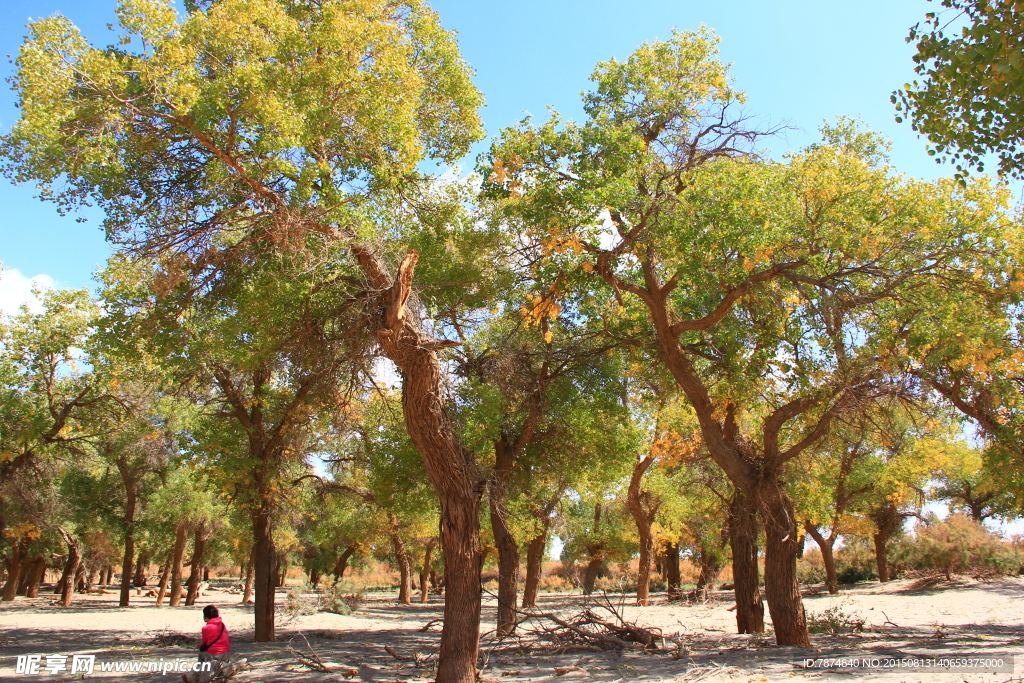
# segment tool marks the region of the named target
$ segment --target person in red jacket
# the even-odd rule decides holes
[[[187,683],[208,683],[221,668],[230,658],[230,642],[226,627],[221,619],[217,607],[208,604],[203,610],[205,624],[201,632],[199,662],[212,662],[210,670],[183,674],[183,680]]]

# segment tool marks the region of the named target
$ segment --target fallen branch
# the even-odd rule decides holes
[[[300,633],[299,635],[302,637],[310,651],[310,656],[293,648],[290,640],[288,650],[300,663],[313,670],[324,673],[329,673],[330,669],[319,657],[313,649],[304,635]]]

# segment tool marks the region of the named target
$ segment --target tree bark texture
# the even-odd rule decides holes
[[[540,580],[541,578],[544,554],[547,544],[548,530],[549,524],[545,521],[542,532],[529,541],[527,548],[527,558],[525,582],[522,607],[527,608],[536,607]]]
[[[274,617],[276,582],[276,551],[273,537],[270,501],[266,500],[262,506],[252,516],[254,543],[254,598],[255,632],[254,641],[259,642],[270,642],[275,640],[275,622]]]
[[[336,580],[340,580],[343,576],[347,568],[349,560],[355,551],[355,546],[350,545],[340,554],[333,570],[332,574]]]
[[[764,632],[764,606],[760,594],[757,549],[758,527],[755,507],[751,498],[736,489],[730,506],[729,537],[731,550],[735,597],[737,606],[736,615],[738,633],[760,634]]]
[[[121,567],[121,582],[119,600],[119,606],[124,607],[130,605],[130,593],[135,560],[135,518],[138,505],[137,500],[138,484],[134,473],[123,458],[117,460],[117,467],[126,493],[123,523],[124,543],[124,552]]]
[[[793,504],[775,476],[767,475],[758,492],[760,510],[763,517],[766,541],[765,550],[765,593],[778,645],[808,647],[810,643],[797,573],[797,547],[798,527]]]
[[[479,511],[485,480],[470,451],[465,448],[450,419],[445,405],[441,366],[435,351],[458,343],[433,339],[423,333],[420,325],[407,308],[418,253],[412,251],[404,258],[393,282],[383,268],[376,254],[363,244],[352,244],[353,252],[373,288],[381,294],[376,336],[384,354],[398,367],[402,375],[403,412],[407,430],[420,455],[441,507],[441,542],[445,563],[445,604],[436,683],[475,683],[479,644],[480,602],[480,566]]]
[[[246,566],[242,603],[247,604],[252,603],[254,569],[254,562],[250,559]]]
[[[875,532],[873,536],[878,577],[880,582],[887,582],[891,579],[887,557],[887,546],[888,542],[898,529],[903,519],[895,505],[888,503],[873,511],[870,515],[875,527]]]
[[[639,542],[639,563],[637,581],[637,605],[646,607],[649,602],[649,595],[651,568],[654,547],[653,543],[652,524],[660,504],[659,500],[649,491],[641,489],[642,478],[656,458],[650,452],[635,464],[627,491],[627,504],[638,530]]]
[[[695,588],[696,597],[700,600],[706,600],[716,581],[721,571],[721,561],[718,553],[705,542],[699,543],[700,569]]]

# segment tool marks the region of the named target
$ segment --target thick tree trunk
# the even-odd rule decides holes
[[[390,516],[390,537],[395,558],[399,568],[400,582],[398,599],[401,604],[411,604],[411,598],[412,562],[404,543],[399,533],[399,521],[395,515]]]
[[[480,555],[479,522],[480,500],[485,480],[470,451],[464,447],[448,415],[444,402],[445,391],[437,350],[457,343],[428,338],[407,309],[417,254],[413,251],[403,259],[394,282],[385,271],[375,253],[365,246],[353,243],[352,248],[372,287],[381,294],[377,338],[383,352],[401,370],[403,406],[406,428],[422,459],[441,506],[441,542],[445,563],[445,606],[436,683],[474,683],[476,679],[479,643],[480,601]]]
[[[275,614],[276,552],[273,536],[270,500],[264,500],[264,505],[252,516],[254,543],[254,595],[255,632],[254,641],[259,642],[270,642],[275,640]]]
[[[797,525],[794,506],[776,477],[766,474],[759,490],[759,507],[765,521],[765,592],[778,646],[810,647],[809,638],[797,574]]]
[[[46,571],[46,560],[44,556],[40,555],[35,558],[30,566],[29,573],[29,578],[25,593],[26,597],[31,598],[37,597]]]
[[[655,459],[653,454],[649,453],[635,464],[627,491],[627,504],[638,530],[639,542],[639,561],[637,581],[637,605],[646,607],[649,602],[649,593],[653,547],[652,523],[660,504],[651,493],[640,488],[643,476]]]
[[[504,439],[495,441],[495,469],[490,481],[489,492],[490,521],[498,556],[498,583],[497,636],[504,637],[513,633],[516,623],[516,611],[520,556],[519,548],[509,526],[508,514],[505,502],[507,483],[510,477],[514,461],[514,453],[512,447]]]
[[[181,602],[182,578],[183,569],[182,565],[187,544],[188,538],[188,526],[186,522],[180,520],[176,527],[176,534],[171,565],[171,593],[169,603],[170,606],[175,607],[179,606]]]
[[[2,601],[13,601],[16,597],[19,581],[21,577],[24,551],[24,543],[21,539],[12,543],[11,555],[5,560],[5,564],[7,571],[7,578],[3,588]]]
[[[205,548],[209,535],[209,530],[206,522],[201,522],[196,528],[194,535],[194,540],[193,551],[190,574],[187,584],[186,606],[190,606],[195,604],[202,575],[203,559]]]
[[[817,526],[805,521],[805,528],[808,534],[812,537],[819,547],[822,554],[823,562],[826,574],[826,583],[830,594],[837,594],[839,591],[839,585],[833,549],[835,538],[834,530],[828,539],[824,538]]]
[[[668,600],[678,600],[682,597],[681,588],[680,560],[679,555],[680,549],[679,544],[674,542],[665,544],[664,556],[662,561],[667,590]]]
[[[168,554],[161,572],[158,584],[157,591],[156,605],[161,606],[166,594],[168,582],[174,560],[174,548]]]
[[[542,570],[544,554],[547,544],[548,526],[545,522],[542,532],[529,541],[527,548],[527,560],[525,582],[522,607],[527,608],[536,607],[538,593]]]
[[[757,557],[757,542],[758,532],[756,509],[751,498],[736,489],[730,506],[729,537],[732,554],[732,562],[735,598],[737,606],[736,613],[738,633],[760,634],[764,632],[764,608],[760,593]]]
[[[58,530],[68,546],[68,557],[66,562],[61,580],[62,589],[61,596],[61,605],[68,608],[72,603],[73,594],[75,586],[75,582],[81,559],[80,542],[74,537],[63,529],[58,527]]]
[[[437,538],[431,538],[428,542],[425,550],[423,564],[420,574],[420,602],[424,604],[428,602],[429,598],[429,591],[432,557],[435,548],[437,544]]]

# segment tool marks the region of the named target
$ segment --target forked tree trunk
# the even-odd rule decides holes
[[[3,588],[2,601],[13,601],[16,597],[19,581],[21,577],[24,551],[24,540],[19,540],[11,544],[13,549],[10,556],[5,561],[7,572],[7,578]]]
[[[766,543],[765,550],[765,593],[778,645],[808,647],[810,644],[797,573],[797,542],[798,530],[793,503],[783,489],[780,481],[772,473],[766,473],[759,489],[759,508],[764,519]]]
[[[173,548],[168,554],[161,572],[157,589],[156,605],[161,606],[166,594],[168,582],[170,575],[175,553]]]
[[[412,562],[408,552],[399,532],[399,521],[395,515],[390,515],[390,528],[389,532],[396,561],[399,567],[400,581],[398,600],[402,604],[411,604],[411,598]]]
[[[195,531],[190,575],[187,583],[188,587],[185,605],[188,606],[194,605],[196,601],[200,581],[202,576],[203,558],[205,548],[209,535],[209,530],[206,522],[200,522]]]
[[[179,606],[181,602],[182,579],[183,561],[188,539],[188,526],[186,522],[180,520],[176,527],[176,535],[171,564],[171,591],[169,605],[173,607]]]
[[[510,528],[505,500],[507,483],[511,475],[515,452],[505,439],[495,441],[495,465],[489,488],[490,521],[498,556],[498,584],[497,633],[498,637],[510,635],[514,631],[516,623],[516,610],[520,557],[519,548]]]
[[[737,607],[736,616],[738,633],[760,634],[764,632],[764,606],[760,594],[757,558],[757,546],[758,528],[756,514],[756,509],[748,496],[736,489],[730,506],[729,537],[732,554],[732,562],[735,598]]]
[[[428,338],[406,308],[410,294],[417,254],[412,251],[403,259],[394,282],[385,272],[376,254],[364,245],[353,243],[352,248],[372,287],[381,294],[377,333],[377,339],[383,352],[401,370],[403,410],[407,430],[421,457],[441,506],[441,542],[445,564],[444,582],[446,595],[436,683],[475,683],[479,648],[480,598],[480,561],[479,514],[484,478],[470,451],[464,447],[444,404],[445,391],[437,350],[457,343]]]
[[[627,504],[638,530],[639,542],[639,558],[637,582],[637,605],[646,607],[649,602],[649,592],[653,551],[652,524],[660,503],[649,491],[641,490],[640,486],[644,475],[656,458],[649,453],[635,464],[627,491]]]
[[[678,600],[682,597],[681,586],[680,561],[679,555],[680,551],[679,543],[674,542],[666,543],[662,561],[664,569],[664,574],[666,582],[667,596],[669,600]]]
[[[839,584],[836,567],[833,549],[835,541],[835,531],[831,532],[829,538],[825,538],[817,527],[809,522],[805,522],[804,526],[808,534],[812,537],[819,547],[821,552],[826,575],[826,584],[830,594],[837,594],[839,591]]]
[[[75,582],[81,559],[80,543],[77,539],[62,528],[58,527],[58,530],[68,547],[68,557],[66,562],[61,580],[62,589],[61,596],[61,605],[68,608],[72,603]]]
[[[431,572],[432,556],[437,543],[437,538],[431,538],[428,542],[425,549],[423,564],[420,574],[420,602],[424,604],[428,602],[429,598],[430,576]]]

